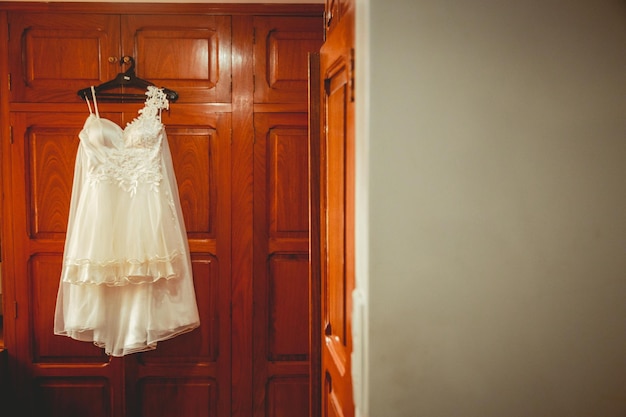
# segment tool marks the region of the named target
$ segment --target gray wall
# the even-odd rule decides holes
[[[626,5],[624,1],[362,0],[369,9],[366,23],[370,40],[362,36],[357,45],[369,59],[370,78],[361,84],[370,106],[359,120],[360,151],[358,184],[370,205],[360,208],[361,236],[368,237],[368,261],[359,260],[369,295],[369,334],[365,336],[369,417],[589,417],[626,416]]]

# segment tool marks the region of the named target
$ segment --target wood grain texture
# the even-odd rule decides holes
[[[354,120],[354,20],[353,7],[349,6],[349,0],[329,0],[328,5],[332,10],[331,22],[327,22],[327,39],[320,52],[320,60],[322,133],[320,145],[321,172],[320,185],[321,302],[322,320],[322,376],[323,380],[321,416],[326,417],[337,416],[354,417],[351,364],[352,344],[352,293],[355,285],[354,266],[354,195],[355,191],[354,164],[355,153],[354,142],[355,127]]]

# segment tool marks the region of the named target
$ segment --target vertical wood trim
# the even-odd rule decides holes
[[[321,96],[320,53],[311,53],[309,57],[309,197],[309,232],[310,274],[309,280],[310,290],[310,390],[310,417],[321,416],[321,334],[322,330],[321,317],[321,258],[320,235],[320,146],[321,124]]]
[[[12,230],[4,220],[10,216],[10,199],[3,196],[11,195],[11,187],[10,140],[10,134],[11,124],[9,118],[8,98],[9,94],[8,81],[8,60],[3,58],[0,62],[0,106],[0,154],[1,158],[0,175],[3,193],[0,209],[0,223],[2,227],[0,231],[0,257],[2,261],[2,292],[3,302],[2,307],[4,311],[0,313],[6,316],[10,307],[15,301],[13,279],[8,279],[14,272],[10,269],[14,263],[8,259],[12,253],[12,245],[8,243],[12,241]],[[3,320],[4,324],[0,338],[4,341],[4,346],[8,348],[15,346],[14,325],[14,319],[10,320]],[[6,12],[0,12],[0,51],[6,51],[8,47],[8,24]],[[12,398],[11,394],[5,398]]]
[[[253,165],[254,175],[254,221],[253,234],[254,260],[253,301],[254,316],[253,327],[253,400],[251,417],[263,417],[266,413],[268,371],[267,367],[268,345],[268,319],[270,307],[268,297],[268,263],[269,249],[268,245],[269,233],[267,206],[267,140],[264,136],[268,133],[264,116],[256,114],[254,124],[256,148],[254,152],[254,161]]]
[[[220,220],[216,226],[218,239],[222,241],[217,248],[217,256],[220,261],[218,274],[220,282],[218,291],[222,292],[219,298],[219,312],[228,311],[231,307],[232,289],[235,282],[232,272],[233,258],[231,257],[233,213],[231,211],[231,198],[232,186],[230,168],[234,160],[231,153],[232,133],[232,124],[230,124],[231,131],[229,139],[226,144],[220,139],[220,152],[221,158],[217,161],[219,165],[218,170],[224,177],[218,183],[228,190],[218,190],[218,194],[222,195],[222,200],[218,200],[218,216]],[[229,351],[220,354],[228,357],[224,360],[218,360],[218,370],[219,380],[223,384],[227,384],[227,387],[218,387],[218,412],[218,416],[227,416],[232,415],[230,400],[233,391],[232,384],[232,352],[234,347],[231,335],[234,329],[231,317],[220,317],[219,344],[218,349],[222,350],[222,346],[227,346]],[[231,320],[227,325],[221,322]],[[226,396],[229,398],[221,398],[221,394]]]
[[[231,230],[232,248],[232,279],[231,324],[232,332],[231,341],[232,357],[238,359],[232,362],[232,378],[231,417],[248,417],[252,411],[253,383],[253,343],[252,339],[253,307],[252,279],[253,275],[253,142],[254,135],[253,118],[253,78],[250,70],[253,66],[253,16],[232,16],[232,136],[231,201],[233,225]]]
[[[8,60],[3,58],[0,62],[0,142],[2,145],[0,155],[4,156],[8,155],[4,147],[5,143],[10,142],[11,132],[11,125],[8,120],[8,101],[9,85]],[[8,29],[7,13],[0,11],[0,51],[5,51],[8,47]],[[5,260],[5,231],[3,227],[0,233],[0,260]],[[6,174],[11,172],[6,169],[6,162],[4,158],[2,160],[2,172],[0,172],[0,179],[5,180]],[[5,212],[4,207],[0,206],[0,220]],[[3,197],[2,201],[7,201]],[[3,190],[7,189],[3,187]]]

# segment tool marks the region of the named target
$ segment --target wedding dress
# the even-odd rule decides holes
[[[199,323],[187,238],[166,132],[160,114],[169,104],[163,90],[148,86],[146,103],[136,118],[124,128],[99,115],[95,92],[92,87],[94,110],[88,102],[90,113],[79,135],[80,142],[77,152],[62,270],[55,312],[54,333],[82,341],[89,341],[104,349],[107,355],[118,356],[154,349],[159,341],[169,339],[198,327]]]

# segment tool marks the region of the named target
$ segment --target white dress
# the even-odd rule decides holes
[[[83,341],[89,341],[104,349],[107,355],[118,356],[154,349],[159,342],[199,327],[199,317],[194,290],[189,250],[175,176],[164,126],[161,121],[161,110],[168,107],[168,100],[160,88],[148,87],[147,99],[137,118],[123,129],[114,122],[100,117],[94,93],[94,114],[89,104],[90,113],[79,136],[80,142],[77,153],[62,271],[55,310],[54,333]]]

